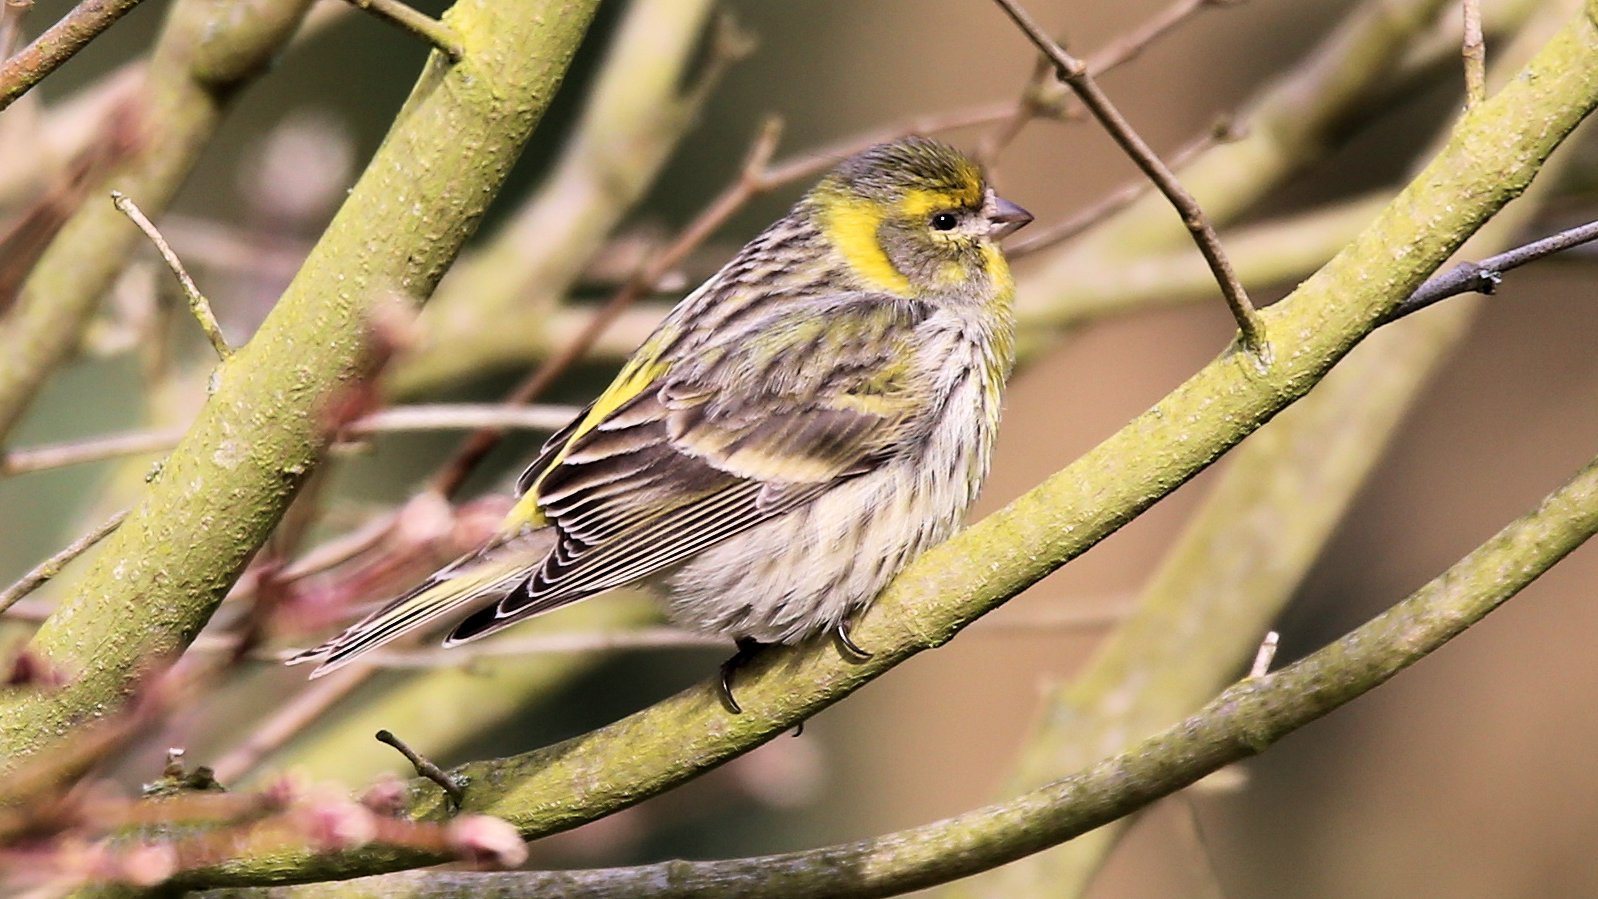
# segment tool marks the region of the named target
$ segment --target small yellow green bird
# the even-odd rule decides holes
[[[521,496],[496,537],[329,641],[290,660],[320,662],[316,676],[444,615],[470,610],[444,641],[454,646],[612,588],[642,582],[663,590],[671,620],[694,631],[734,638],[740,653],[722,667],[724,698],[735,712],[729,679],[737,664],[762,643],[793,643],[831,629],[847,651],[865,656],[849,637],[849,623],[912,559],[952,533],[985,478],[1014,351],[1013,280],[997,242],[1033,219],[1024,209],[995,195],[978,164],[942,142],[911,137],[873,147],[846,160],[669,314],[597,399],[547,442],[517,483]]]

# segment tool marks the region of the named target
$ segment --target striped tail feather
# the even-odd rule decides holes
[[[491,607],[518,587],[545,558],[553,544],[553,531],[545,529],[495,542],[448,565],[412,589],[324,643],[287,659],[289,665],[315,661],[320,663],[310,676],[315,679],[338,669],[367,652],[462,609]]]

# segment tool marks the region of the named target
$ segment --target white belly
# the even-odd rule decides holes
[[[897,457],[879,469],[841,483],[811,503],[715,545],[680,566],[667,579],[670,617],[679,625],[705,633],[789,644],[833,627],[863,608],[914,558],[951,534],[974,498],[987,469],[998,414],[996,389],[985,389],[979,373],[953,385],[942,417],[918,455]]]

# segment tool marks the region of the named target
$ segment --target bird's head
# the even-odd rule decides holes
[[[819,228],[864,288],[906,296],[1007,296],[1012,282],[997,242],[1033,219],[1022,207],[997,196],[988,185],[980,165],[941,141],[913,137],[875,146],[842,162],[810,193],[808,204]]]

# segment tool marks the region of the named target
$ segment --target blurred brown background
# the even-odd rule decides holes
[[[1162,803],[1140,820],[1090,893],[1097,898],[1208,895],[1266,897],[1598,895],[1598,767],[1589,762],[1598,732],[1598,656],[1588,650],[1598,623],[1598,550],[1587,546],[1460,640],[1378,690],[1244,765],[1241,781]],[[1021,633],[976,626],[945,649],[918,657],[807,726],[802,740],[780,740],[728,771],[547,847],[545,862],[607,865],[659,857],[776,851],[876,834],[959,812],[994,799],[1038,710],[1041,687],[1072,676],[1102,636],[1092,628]],[[1598,312],[1590,264],[1562,259],[1512,276],[1418,405],[1281,623],[1283,663],[1324,644],[1425,582],[1563,480],[1598,448]],[[1013,96],[1033,63],[1027,46],[993,6],[978,0],[740,0],[731,7],[761,42],[757,54],[735,67],[637,219],[680,224],[733,173],[764,113],[786,118],[785,149],[811,147],[913,114]],[[179,205],[183,215],[247,226],[293,196],[295,172],[340,172],[333,153],[343,132],[357,169],[406,91],[422,50],[384,25],[351,17],[294,55],[248,94]],[[1231,325],[1219,300],[1210,306],[1132,316],[1092,327],[1023,372],[1013,383],[996,467],[977,514],[1000,507],[1141,411],[1224,347]],[[1106,80],[1107,88],[1157,149],[1177,147],[1305,52],[1353,3],[1256,0],[1203,15]],[[1095,127],[1035,124],[1002,160],[1004,191],[1048,222],[1079,208],[1133,175],[1132,167]],[[1124,603],[1162,556],[1211,479],[1204,476],[994,616]],[[0,481],[7,528],[0,560],[8,577],[56,548],[105,482],[107,465]],[[1281,198],[1282,208],[1391,181],[1453,102],[1446,86],[1398,105],[1377,128]],[[130,398],[114,393],[131,362],[89,358],[55,381],[17,443],[92,435],[133,424]],[[714,654],[621,658],[562,700],[613,718],[711,670]],[[400,499],[451,443],[449,438],[393,439],[340,474],[352,499]],[[1033,12],[1087,51],[1152,15],[1164,0],[1080,3],[1033,0]],[[161,8],[150,4],[42,89],[57,92],[147,45]],[[261,172],[252,166],[274,130],[311,114],[320,129],[311,164]],[[235,331],[257,320],[276,287],[236,277],[211,294]],[[524,190],[551,155],[580,95],[570,89],[522,163]],[[730,248],[790,202],[793,190],[759,201],[720,236]],[[580,88],[620,4],[607,3],[569,87]],[[557,727],[533,720],[502,735],[497,752],[560,735]],[[307,240],[337,192],[299,212]],[[500,476],[534,444],[531,435],[501,457]],[[488,378],[466,393],[493,398],[507,382]],[[569,397],[594,389],[593,372],[563,389]],[[64,3],[39,3],[42,20]]]

